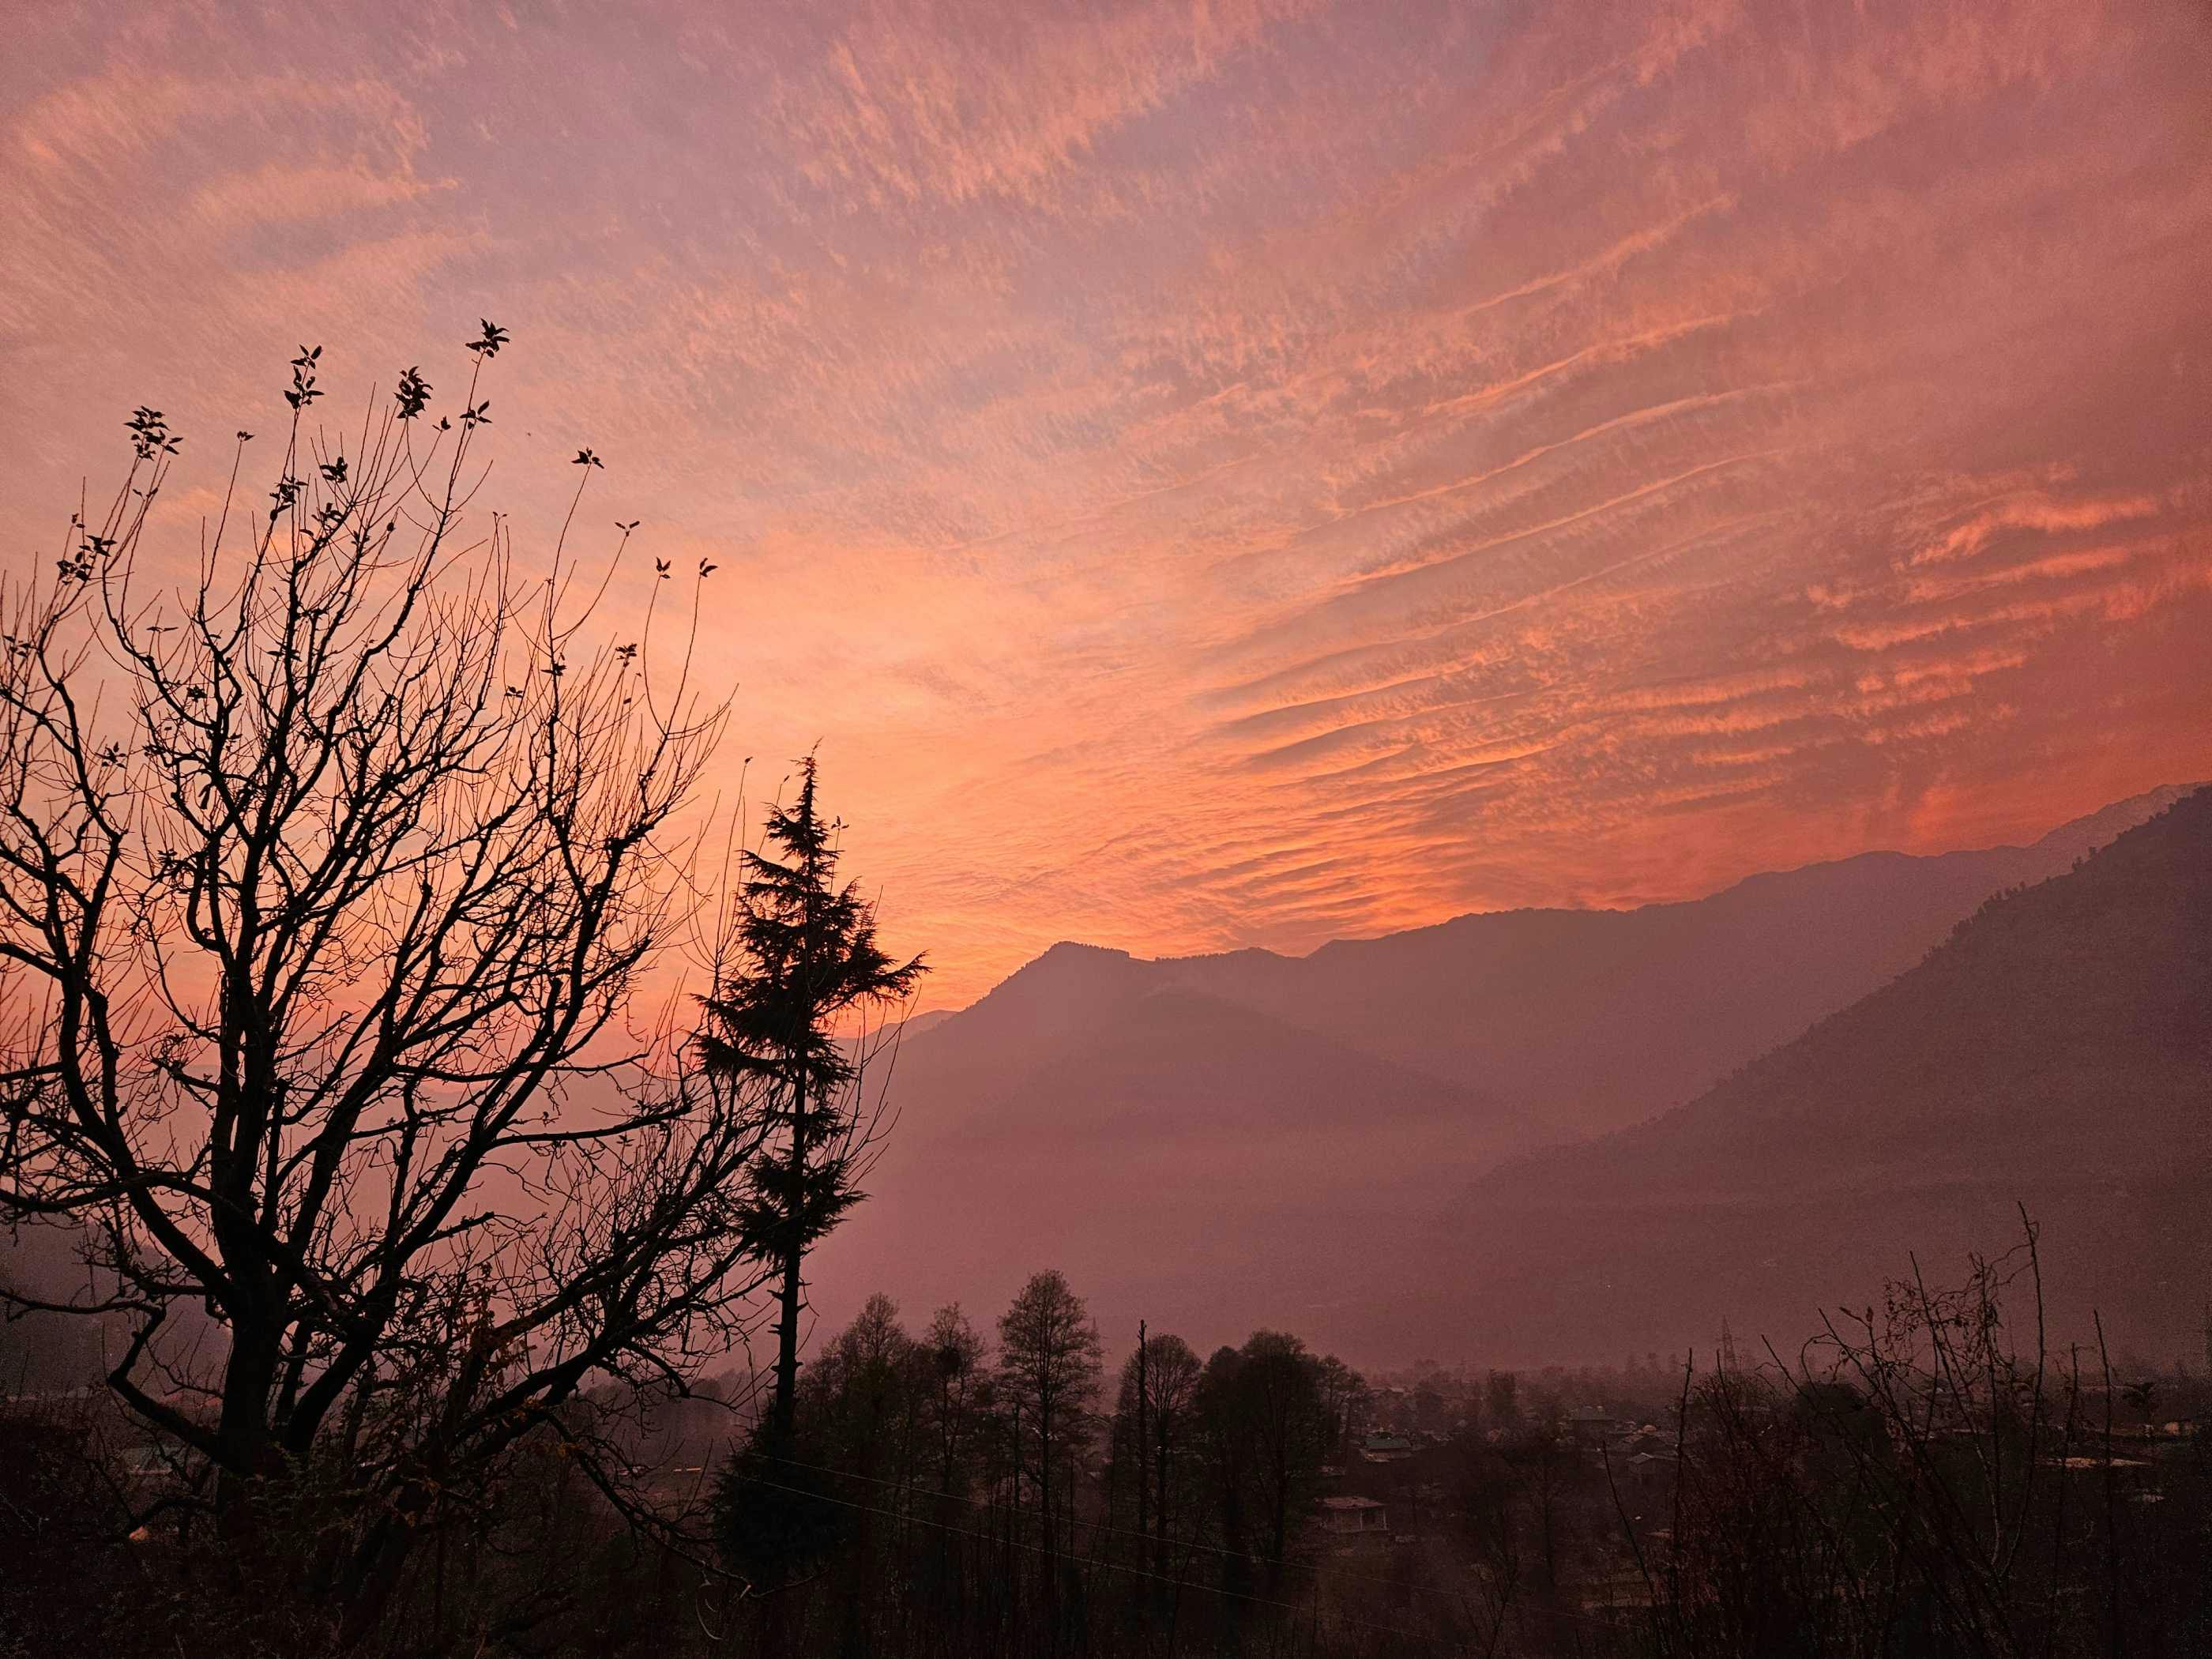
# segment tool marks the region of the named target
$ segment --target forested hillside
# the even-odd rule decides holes
[[[1467,1306],[1478,1341],[1589,1346],[1609,1334],[1618,1348],[1718,1328],[1801,1333],[1809,1310],[1923,1258],[2006,1247],[2023,1202],[2040,1226],[2057,1317],[2083,1328],[2094,1304],[2117,1337],[2160,1355],[2191,1349],[2212,1272],[2212,1227],[2203,1200],[2212,1166],[2212,793],[2200,790],[2061,877],[1994,898],[1916,969],[1675,1111],[1600,1141],[1512,1164],[1477,1182],[1447,1226],[1458,1283],[1427,1286],[1435,1310]]]

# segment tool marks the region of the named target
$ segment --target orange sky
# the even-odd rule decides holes
[[[272,426],[296,343],[320,341],[337,410],[411,363],[455,387],[479,316],[513,331],[495,376],[495,501],[543,543],[587,443],[608,459],[591,522],[642,517],[645,553],[723,566],[703,595],[715,668],[738,686],[732,762],[820,748],[856,872],[883,888],[886,934],[939,963],[929,1000],[958,1003],[1060,937],[1163,954],[1255,943],[1287,949],[1501,905],[1688,896],[1753,871],[1884,845],[1925,850],[2027,836],[2124,793],[2212,773],[2212,15],[2197,3],[1676,5],[801,3],[762,6],[38,7],[15,19],[0,72],[0,483],[18,558],[56,543],[82,477],[112,478],[131,406],[160,405],[191,438],[164,523],[187,550],[237,426]]]

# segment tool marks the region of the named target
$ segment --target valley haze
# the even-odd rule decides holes
[[[2069,1101],[2032,1102],[1985,1089],[1947,1133],[1978,1138],[1940,1181],[1899,1132],[1942,1077],[2023,1034],[1957,1025],[1866,1040],[1831,1083],[1837,1109],[1772,1147],[1758,1130],[1768,1078],[1826,1022],[1908,988],[1932,951],[1998,894],[2073,880],[2089,855],[2171,810],[2212,868],[2212,797],[2187,784],[2147,792],[2056,828],[2032,843],[1918,856],[1878,852],[1752,878],[1700,900],[1620,910],[1529,910],[1480,915],[1288,957],[1258,951],[1155,961],[1073,942],[1056,945],[967,1008],[915,1018],[878,1078],[899,1114],[860,1210],[821,1251],[811,1296],[828,1329],[877,1289],[912,1307],[993,1299],[1044,1263],[1085,1284],[1109,1329],[1161,1327],[1232,1338],[1254,1324],[1296,1328],[1363,1363],[1544,1364],[1711,1347],[1725,1319],[1741,1338],[1802,1339],[1821,1305],[1905,1272],[1907,1249],[1939,1261],[2004,1249],[2019,1230],[2015,1203],[2044,1194],[2079,1152],[2036,1137],[2035,1111],[2078,1113],[2081,1130],[2116,1153],[2098,1191],[2122,1194],[2094,1227],[2074,1193],[2042,1221],[2065,1310],[2084,1319],[2094,1291],[2115,1333],[2148,1353],[2192,1353],[2202,1341],[2195,1286],[2212,1267],[2195,1199],[2212,1175],[2200,1086],[2212,1049],[2212,986],[2200,945],[2158,965],[2183,1009],[2198,1011],[2166,1058],[2200,1092],[2143,1105],[2146,1121],[2115,1120],[2111,1105],[2138,1084],[2129,1054],[2076,1053]],[[2048,961],[2009,962],[1990,995],[2025,999],[2081,959],[2118,972],[2122,941],[2053,931]],[[1702,1113],[1737,1124],[1707,1152],[1655,1161]],[[2169,916],[2175,948],[2207,919],[2185,882]],[[1881,1121],[1897,1136],[1895,1162],[1866,1164],[1863,1138]]]

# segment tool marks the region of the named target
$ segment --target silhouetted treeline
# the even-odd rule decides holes
[[[1294,1336],[1264,1331],[1201,1362],[1180,1337],[1153,1334],[1128,1358],[1110,1395],[1101,1387],[1100,1341],[1081,1300],[1056,1272],[1035,1275],[985,1340],[957,1306],[939,1310],[917,1336],[880,1296],[809,1366],[799,1389],[794,1451],[780,1456],[767,1425],[732,1459],[716,1493],[717,1517],[731,1563],[762,1591],[759,1620],[782,1640],[849,1652],[1030,1652],[1124,1638],[1206,1644],[1234,1637],[1304,1583],[1310,1516],[1331,1459],[1343,1455],[1361,1385],[1341,1362],[1311,1355]]]
[[[802,1370],[789,1454],[769,1450],[767,1394],[736,1379],[705,1397],[597,1395],[574,1407],[568,1431],[619,1441],[671,1518],[703,1510],[722,1546],[717,1559],[690,1557],[603,1499],[563,1433],[535,1436],[465,1519],[440,1528],[366,1649],[395,1654],[1222,1655],[1833,1656],[1835,1659],[2197,1654],[2212,1637],[2212,1442],[2202,1431],[2212,1390],[2201,1376],[2116,1374],[2096,1346],[2046,1350],[2034,1340],[2040,1289],[2032,1249],[1976,1267],[1957,1290],[1898,1284],[1797,1357],[1723,1351],[1605,1372],[1364,1378],[1272,1331],[1200,1358],[1179,1336],[1148,1332],[1109,1376],[1079,1297],[1057,1273],[1038,1274],[987,1334],[957,1307],[911,1330],[879,1296]],[[129,1540],[119,1528],[175,1474],[94,1396],[10,1403],[0,1546],[15,1567],[0,1595],[19,1652],[285,1654],[321,1651],[329,1627],[313,1606],[250,1600],[191,1548],[184,1510]]]

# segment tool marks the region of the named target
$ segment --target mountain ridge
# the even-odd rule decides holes
[[[867,1185],[876,1196],[823,1246],[818,1276],[825,1319],[878,1287],[909,1301],[998,1300],[1034,1267],[1060,1266],[1109,1322],[1142,1316],[1195,1336],[1239,1336],[1235,1322],[1274,1322],[1366,1356],[1411,1358],[1413,1328],[1475,1329],[1464,1291],[1421,1265],[1440,1249],[1469,1281],[1486,1273],[1449,1224],[1476,1183],[1522,1179],[1540,1149],[1606,1136],[1692,1101],[1911,969],[1997,891],[2069,871],[2088,849],[2184,792],[2156,791],[2063,825],[2028,847],[1927,856],[1870,854],[1736,884],[1711,899],[1632,911],[1499,912],[1419,931],[1291,959],[1256,953],[1152,962],[1110,947],[1062,943],[902,1046],[891,1091],[901,1120]],[[1515,1315],[1535,1342],[1516,1358],[1540,1362],[1575,1352],[1573,1323]],[[1757,1249],[1750,1197],[1735,1192],[1728,1220]],[[1686,1182],[1679,1204],[1692,1208],[1714,1195]],[[1929,1182],[1944,1171],[1906,1168],[1896,1180]],[[1247,980],[1218,970],[1223,962],[1261,967]],[[1785,1209],[1804,1194],[1769,1190],[1765,1200]],[[1834,1224],[1849,1231],[1850,1194],[1842,1194]],[[1936,1241],[1942,1228],[1900,1215]],[[1605,1201],[1662,1202],[1650,1192]]]
[[[1573,1342],[1570,1323],[1600,1323],[1631,1344],[1663,1342],[1695,1320],[1691,1299],[1740,1329],[1804,1332],[1814,1310],[1907,1271],[1909,1246],[1929,1259],[1998,1253],[2021,1238],[2016,1206],[2033,1218],[2050,1273],[2053,1327],[2084,1337],[2093,1308],[2120,1338],[2176,1352],[2186,1347],[2212,1265],[2212,1226],[2203,1199],[2212,1171],[2212,791],[2200,789],[2048,880],[1995,895],[1913,969],[1747,1066],[1693,1101],[1610,1135],[1510,1161],[1478,1178],[1449,1212],[1437,1233],[1449,1260],[1483,1270],[1476,1328],[1555,1346]],[[1441,1280],[1419,1293],[1432,1315],[1461,1299]]]
[[[1701,896],[1608,906],[1535,905],[1462,912],[1413,927],[1328,939],[1303,952],[1285,952],[1256,945],[1179,956],[1141,957],[1125,948],[1073,939],[1057,939],[1000,982],[1000,987],[1060,952],[1093,954],[1143,965],[1188,965],[1255,957],[1283,963],[1305,962],[1323,952],[1424,934],[1505,915],[1617,915],[1703,904],[1747,889],[1817,872],[1842,869],[1870,862],[1907,861],[1923,863],[2065,849],[2076,852],[2101,844],[2206,786],[2209,781],[2155,787],[2058,824],[2033,840],[1918,854],[1893,848],[1870,848],[1840,857],[1749,873]],[[988,990],[981,998],[957,1008],[930,1011],[916,1018],[939,1021],[972,1010],[993,994]]]
[[[1255,1010],[1385,1061],[1504,1103],[1535,1126],[1540,1140],[1571,1140],[1625,1126],[1692,1097],[1713,1080],[1906,969],[1992,891],[2058,872],[2085,851],[2187,795],[2195,786],[2164,786],[2073,819],[2027,844],[1920,855],[1876,851],[1745,878],[1702,898],[1613,909],[1534,907],[1469,914],[1400,933],[1329,942],[1296,957],[1255,948],[1191,957],[1146,958],[1115,948],[1062,940],[925,1035],[933,1042],[999,1045],[1015,1055],[1158,984],[1174,983]],[[1804,948],[1813,935],[1826,937],[1825,954]]]

